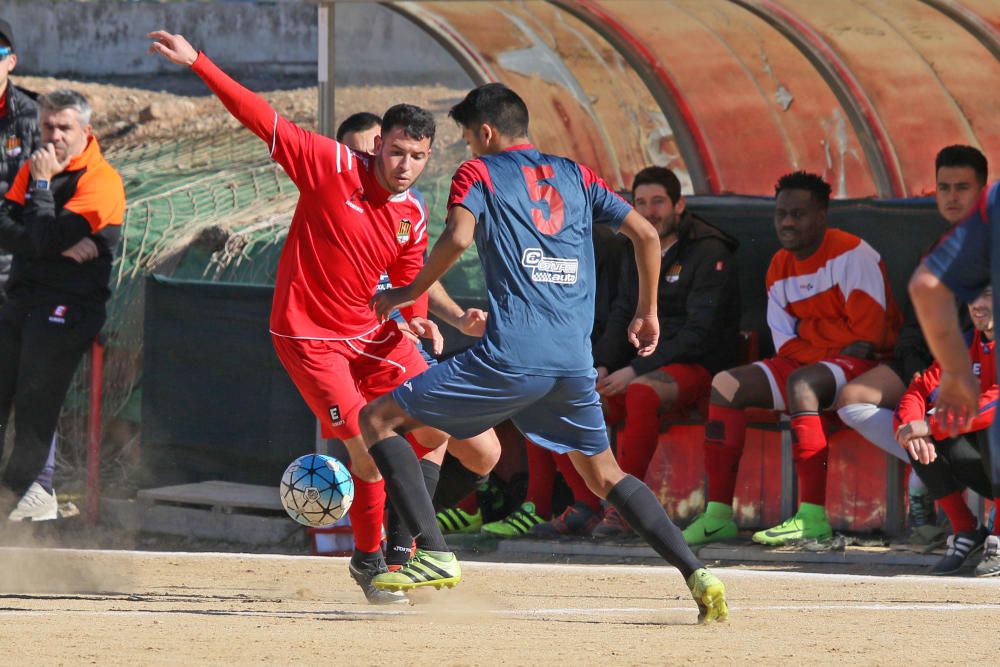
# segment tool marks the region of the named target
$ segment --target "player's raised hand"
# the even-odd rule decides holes
[[[414,317],[408,323],[409,327],[418,337],[428,339],[432,341],[432,350],[434,355],[440,355],[443,351],[444,339],[437,324],[431,320],[421,317]]]
[[[162,30],[147,33],[148,38],[154,40],[149,49],[149,54],[158,53],[175,64],[185,66],[191,66],[197,58],[198,53],[182,35],[169,33]]]
[[[934,419],[953,437],[965,431],[970,420],[978,411],[979,387],[975,377],[970,370],[964,373],[942,372],[938,388],[938,395],[935,401],[935,412]]]
[[[459,320],[459,330],[467,336],[480,337],[484,336],[486,323],[488,315],[485,311],[477,308],[470,308],[465,310]]]
[[[392,311],[400,307],[404,307],[411,304],[416,300],[409,295],[408,285],[403,287],[387,289],[375,294],[371,299],[369,303],[370,307],[374,310],[379,321],[384,321],[388,318]]]
[[[659,336],[659,324],[656,315],[638,315],[638,313],[629,326],[628,331],[628,339],[637,349],[638,356],[649,356],[655,350]]]

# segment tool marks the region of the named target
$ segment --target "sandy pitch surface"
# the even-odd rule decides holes
[[[413,606],[371,607],[348,577],[346,559],[281,556],[0,548],[0,640],[6,665],[278,665],[323,663],[337,665],[653,665],[687,663],[801,663],[930,664],[991,661],[1000,651],[1000,579],[852,576],[718,569],[728,588],[732,618],[726,625],[696,626],[696,609],[680,576],[670,567],[498,564],[465,562],[463,583],[451,591],[426,591]]]

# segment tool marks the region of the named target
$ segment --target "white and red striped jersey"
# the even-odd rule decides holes
[[[903,320],[894,300],[880,255],[867,243],[858,237],[838,229],[828,229],[818,250],[805,260],[798,260],[789,250],[781,249],[773,257],[766,276],[766,286],[768,298],[767,317],[777,355],[808,364],[837,356],[843,348],[857,341],[871,342],[879,353],[891,352]]]
[[[391,196],[374,178],[374,157],[359,155],[332,139],[305,130],[277,114],[266,101],[234,82],[201,52],[192,67],[239,121],[268,144],[273,159],[280,164],[301,192],[279,262],[270,322],[271,333],[286,337],[330,340],[355,338],[379,326],[369,302],[383,273],[387,273],[394,286],[410,284],[422,266],[427,245],[427,222],[422,204],[410,191]],[[412,314],[408,308],[403,311],[408,320]]]

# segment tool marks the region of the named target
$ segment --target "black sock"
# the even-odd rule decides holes
[[[418,460],[409,443],[402,436],[392,436],[375,443],[370,449],[370,453],[385,480],[386,491],[395,511],[398,512],[413,535],[419,548],[432,551],[449,551],[437,524],[435,511],[426,487]]]
[[[435,507],[439,509],[445,509],[453,507],[488,480],[488,475],[481,475],[467,468],[456,458],[447,453],[440,470],[440,481],[436,493],[433,497]]]
[[[404,565],[410,558],[413,537],[402,518],[395,509],[391,501],[387,501],[388,516],[386,530],[386,561],[388,565]],[[433,496],[440,476],[440,465],[426,459],[420,459],[420,465],[423,475],[424,483],[429,496]]]
[[[358,565],[367,564],[378,565],[383,559],[383,554],[381,549],[374,552],[367,552],[361,551],[355,548],[351,560]]]
[[[626,475],[610,492],[607,499],[621,514],[631,528],[641,535],[653,549],[672,565],[679,569],[685,580],[696,570],[703,566],[686,543],[680,530],[674,525],[653,493],[643,482],[631,475]]]

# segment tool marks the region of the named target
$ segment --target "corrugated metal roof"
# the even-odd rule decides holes
[[[977,146],[1000,164],[1000,124],[994,118],[1000,103],[1000,6],[996,0],[662,0],[541,0],[518,2],[402,2],[385,4],[410,17],[444,44],[477,81],[501,80],[523,95],[531,110],[533,140],[544,150],[568,155],[592,166],[616,187],[627,187],[635,171],[648,164],[667,164],[682,174],[693,192],[770,194],[777,175],[797,168],[823,173],[839,197],[920,195],[934,191],[933,156],[944,144],[965,143]]]

